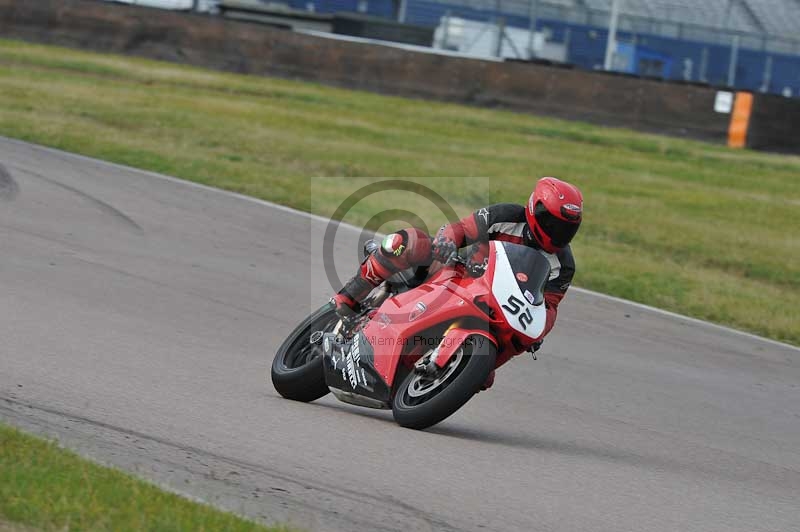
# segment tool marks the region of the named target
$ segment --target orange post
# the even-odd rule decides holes
[[[753,102],[753,97],[752,93],[744,92],[737,92],[729,126],[728,139],[728,146],[732,148],[742,148],[746,147],[747,134]]]

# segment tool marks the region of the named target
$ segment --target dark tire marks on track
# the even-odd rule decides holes
[[[53,179],[32,171],[24,169],[17,169],[22,173],[42,180],[54,186],[76,195],[81,198],[86,200],[111,217],[111,218],[121,222],[138,233],[142,233],[143,229],[137,222],[120,210],[112,205],[77,188],[60,182],[56,179]],[[0,167],[0,184],[2,181],[2,170]]]
[[[13,201],[19,193],[19,187],[17,183],[4,165],[0,163],[0,200],[7,201]]]

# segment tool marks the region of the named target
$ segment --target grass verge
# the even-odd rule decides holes
[[[0,423],[0,530],[19,531],[36,530],[93,530],[126,531],[156,530],[163,531],[209,531],[288,532],[283,528],[267,528],[238,517],[166,492],[152,485],[119,471],[94,464],[58,447],[55,443],[37,439]]]
[[[578,266],[577,285],[800,345],[800,216],[800,158],[742,151],[702,143],[508,112],[391,97],[275,79],[233,75],[146,60],[0,41],[0,134],[176,176],[330,216],[355,183],[375,181],[373,176],[412,178],[424,182],[439,177],[450,192],[446,199],[462,214],[492,201],[524,202],[536,175],[555,175],[577,183],[585,193],[585,222],[574,246]],[[459,177],[482,176],[490,185],[480,193],[459,183]],[[351,212],[353,223],[367,222],[369,207]],[[347,176],[347,186],[333,179],[322,185],[311,177]],[[423,219],[436,217],[423,206],[412,206]]]

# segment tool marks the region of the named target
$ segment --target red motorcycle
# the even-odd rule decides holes
[[[550,262],[534,248],[492,240],[479,268],[456,255],[442,268],[422,281],[408,272],[401,272],[377,287],[362,305],[363,311],[351,319],[341,320],[330,304],[325,305],[300,324],[281,345],[273,361],[271,375],[275,389],[285,398],[307,402],[323,397],[330,391],[341,401],[362,406],[392,410],[396,422],[405,427],[423,429],[438,423],[455,412],[483,387],[494,369],[529,346],[543,334],[546,314],[542,290],[550,274]]]

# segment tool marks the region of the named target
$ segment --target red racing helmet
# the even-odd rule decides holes
[[[542,249],[549,253],[554,253],[568,245],[578,230],[582,219],[583,199],[580,190],[573,185],[552,177],[544,177],[538,181],[534,190],[530,197],[526,210],[526,216],[527,222],[535,239]]]

